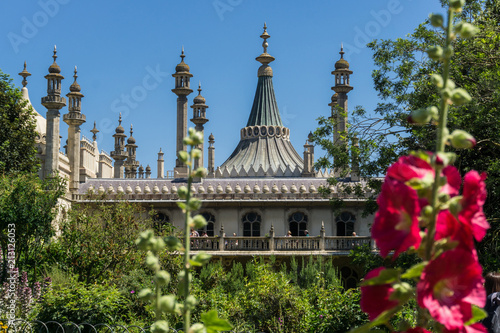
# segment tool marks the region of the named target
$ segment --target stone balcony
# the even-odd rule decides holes
[[[196,237],[191,237],[191,251],[195,254],[199,251],[203,251],[216,257],[223,256],[250,256],[259,255],[290,256],[294,255],[298,256],[311,255],[336,256],[346,256],[353,248],[367,244],[375,251],[374,243],[370,237],[364,236],[357,237],[335,236],[322,236],[294,237],[274,236],[257,237],[232,236]]]

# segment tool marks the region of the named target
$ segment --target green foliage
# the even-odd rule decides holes
[[[59,253],[58,262],[63,262],[65,266],[78,275],[79,281],[84,281],[88,283],[101,282],[107,279],[114,279],[142,265],[143,255],[138,251],[134,241],[138,236],[140,232],[152,226],[152,222],[148,215],[140,205],[124,201],[113,202],[112,204],[97,200],[91,204],[74,205],[67,220],[62,226],[62,233],[55,250]]]
[[[21,172],[36,172],[39,167],[39,162],[36,156],[35,140],[37,135],[36,130],[36,123],[33,111],[31,107],[27,108],[27,102],[22,100],[22,96],[20,92],[12,83],[12,79],[0,70],[0,174],[7,174]]]
[[[54,230],[52,222],[56,216],[58,199],[62,196],[64,189],[64,184],[58,177],[41,181],[36,174],[20,174],[0,174],[0,239],[3,256],[2,276],[5,277],[8,263],[7,256],[8,247],[14,245],[15,259],[15,266],[22,270],[28,271],[35,281],[39,272],[40,252],[54,234]]]
[[[87,322],[92,324],[103,323],[113,323],[128,322],[128,310],[127,301],[115,287],[104,284],[96,284],[88,285],[81,283],[76,283],[66,286],[55,287],[44,296],[42,301],[37,307],[37,319],[44,322],[51,321],[56,321],[62,323],[69,321],[77,323],[82,323]]]

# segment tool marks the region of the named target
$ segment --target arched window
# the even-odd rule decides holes
[[[356,219],[354,215],[348,212],[343,212],[336,218],[337,236],[351,236],[354,231],[354,224]]]
[[[260,236],[261,216],[258,214],[254,212],[250,212],[250,213],[245,214],[242,219],[243,227],[243,236],[248,237],[255,237]]]
[[[170,218],[166,214],[159,212],[153,217],[153,224],[156,231],[160,232],[171,227],[170,220]]]
[[[214,233],[215,227],[215,218],[213,214],[206,212],[201,213],[201,214],[205,219],[207,221],[207,225],[206,226],[202,228],[197,230],[200,236],[202,236],[204,232],[205,233],[209,236],[211,237],[215,235]]]
[[[288,221],[289,223],[289,229],[292,233],[292,236],[305,236],[304,231],[307,230],[308,216],[301,212],[296,212],[292,214],[291,214]]]

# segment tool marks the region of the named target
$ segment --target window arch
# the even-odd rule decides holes
[[[200,214],[205,218],[206,222],[207,220],[207,225],[204,227],[197,230],[200,236],[202,236],[204,232],[205,233],[209,236],[211,237],[215,235],[215,216],[212,214],[208,212],[204,212]]]
[[[170,219],[168,215],[167,215],[163,213],[159,212],[154,215],[153,220],[153,225],[156,231],[160,232],[170,227],[171,227]]]
[[[289,231],[293,232],[292,233],[292,236],[305,236],[304,231],[307,230],[308,219],[307,215],[301,212],[295,212],[290,215],[288,220],[289,226]]]
[[[245,214],[242,219],[243,227],[243,236],[248,237],[256,237],[260,236],[261,216],[258,214],[254,212],[250,212],[250,213]]]
[[[337,236],[351,236],[354,231],[354,226],[356,219],[354,215],[349,212],[342,212],[341,214],[336,217]]]

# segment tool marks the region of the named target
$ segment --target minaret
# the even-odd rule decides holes
[[[346,132],[347,128],[347,115],[343,115],[339,114],[339,110],[335,108],[337,104],[341,108],[343,113],[347,113],[348,109],[347,97],[347,93],[351,91],[353,87],[349,85],[349,75],[353,73],[353,72],[349,70],[349,64],[343,57],[344,53],[342,45],[340,53],[341,57],[335,64],[335,70],[331,72],[335,77],[335,85],[331,89],[335,91],[336,95],[332,96],[332,103],[328,104],[332,106],[332,116],[336,119],[336,124],[334,132],[334,144],[340,144],[342,132]]]
[[[160,150],[158,154],[157,167],[157,178],[164,178],[164,154],[160,147]]]
[[[304,146],[304,168],[302,173],[302,177],[315,177],[316,174],[314,170],[314,145],[310,142],[312,142],[312,133],[310,132]]]
[[[176,72],[172,75],[175,79],[175,88],[171,90],[178,96],[177,101],[177,122],[176,145],[176,157],[180,150],[186,150],[187,146],[183,143],[183,139],[187,136],[187,96],[193,91],[190,87],[190,79],[193,75],[189,71],[189,66],[184,61],[184,50],[182,47],[181,62],[176,67]],[[187,177],[187,166],[177,158],[174,170],[175,177],[180,178]]]
[[[69,187],[70,191],[75,192],[77,191],[79,186],[80,168],[80,125],[86,121],[85,115],[81,113],[81,98],[85,96],[80,92],[81,88],[77,82],[77,68],[75,65],[74,76],[74,81],[70,88],[70,92],[66,95],[68,98],[68,113],[63,116],[63,120],[69,125],[68,132],[68,148],[67,153],[70,165],[70,174]]]
[[[53,64],[48,68],[49,74],[44,77],[47,79],[47,96],[41,98],[41,104],[47,108],[46,125],[47,123],[46,134],[46,156],[44,177],[48,177],[53,173],[58,171],[59,163],[60,135],[60,109],[66,105],[66,99],[61,96],[61,80],[65,78],[60,74],[61,70],[57,63],[56,64],[57,52],[56,48],[54,45]]]
[[[121,125],[122,120],[120,112],[119,117],[119,126],[115,129],[115,133],[113,136],[115,140],[114,151],[111,151],[111,157],[115,160],[114,167],[114,178],[124,178],[124,162],[127,157],[127,153],[125,150],[125,141],[126,135],[124,134],[125,130]]]
[[[125,146],[127,150],[128,156],[126,161],[126,165],[130,168],[130,172],[127,178],[137,178],[137,168],[139,164],[139,163],[136,159],[136,150],[138,146],[135,144],[136,142],[135,138],[133,138],[133,127],[131,124],[130,131],[130,135],[127,141],[127,145]]]
[[[210,134],[209,138],[208,157],[208,168],[207,166],[208,171],[208,175],[213,177],[215,174],[214,152],[215,148],[214,147],[214,142],[215,142],[213,134]]]
[[[193,102],[194,104],[190,107],[193,108],[193,117],[191,120],[195,125],[195,129],[199,132],[204,133],[204,124],[209,121],[206,117],[206,109],[209,107],[205,104],[206,102],[205,98],[201,94],[202,89],[201,88],[201,83],[199,83],[199,87],[198,89],[199,95],[194,98]],[[196,147],[201,150],[201,155],[199,159],[195,161],[194,165],[194,169],[204,166],[204,158],[203,160],[204,152],[204,144],[203,142]]]

